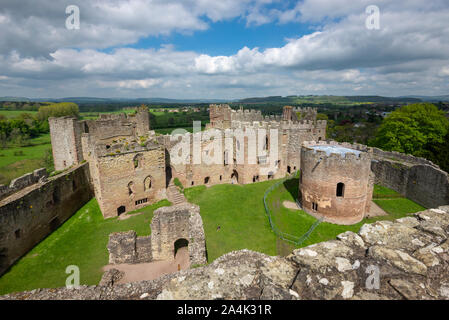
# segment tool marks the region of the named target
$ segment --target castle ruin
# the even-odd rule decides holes
[[[233,183],[244,184],[280,178],[300,169],[300,149],[303,142],[313,140],[320,141],[326,138],[326,121],[316,120],[316,109],[285,106],[283,116],[263,116],[259,110],[232,110],[229,105],[210,105],[210,121],[205,132],[158,136],[150,128],[149,117],[147,108],[139,108],[135,114],[119,114],[101,115],[98,120],[79,120],[68,117],[49,119],[55,166],[55,170],[63,170],[86,161],[88,162],[94,191],[101,210],[105,218],[117,216],[137,209],[167,197],[166,190],[176,177],[184,186],[211,185],[225,183]],[[200,145],[200,152],[210,156],[219,152],[219,161],[209,163],[202,161],[196,162],[195,157],[198,153],[196,142]],[[185,161],[178,163],[170,157],[176,155],[181,141],[186,142],[188,151]],[[254,146],[261,146],[262,156]]]

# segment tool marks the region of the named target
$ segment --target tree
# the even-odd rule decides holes
[[[68,102],[62,102],[64,103],[59,103],[53,104],[46,106],[41,106],[38,113],[37,118],[41,121],[45,121],[50,117],[74,116],[77,117],[79,116],[79,108],[77,104]]]
[[[396,151],[415,155],[416,156],[429,156],[429,151],[431,147],[444,143],[444,138],[449,130],[449,121],[445,116],[444,112],[438,109],[435,105],[428,103],[421,103],[404,106],[394,111],[384,119],[373,141],[373,145],[388,151]]]

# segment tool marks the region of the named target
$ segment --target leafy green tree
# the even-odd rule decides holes
[[[428,156],[431,146],[435,146],[444,142],[444,138],[448,132],[449,128],[449,121],[445,116],[444,112],[439,110],[435,105],[428,103],[421,103],[404,106],[394,111],[384,119],[373,141],[373,145],[388,151],[396,151],[415,155],[416,156]]]
[[[50,117],[72,116],[79,117],[79,108],[77,104],[69,102],[64,102],[62,103],[58,103],[40,107],[38,112],[37,117],[40,121],[46,121]]]

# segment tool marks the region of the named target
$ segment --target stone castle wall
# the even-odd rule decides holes
[[[82,124],[74,117],[68,117],[52,118],[54,117],[48,119],[49,124],[52,148],[55,170],[58,171],[66,169],[73,165],[77,165],[83,161],[83,157],[81,145],[81,134],[84,128]]]
[[[20,191],[20,190],[36,183],[47,178],[47,171],[45,168],[41,168],[35,170],[31,173],[26,174],[22,176],[11,181],[10,186],[0,185],[0,200],[1,200],[14,193]]]
[[[339,154],[333,153],[327,155],[325,151],[317,150],[310,147],[315,145],[332,146],[342,146],[342,144],[311,141],[304,143],[301,152],[301,162],[300,193],[302,208],[312,215],[320,217],[325,221],[340,224],[353,224],[361,221],[364,217],[369,205],[373,188],[373,181],[370,168],[371,164],[372,152],[369,148],[358,155],[354,153]],[[337,185],[343,183],[342,196],[337,196]],[[354,149],[356,146],[345,144],[346,148]]]
[[[372,170],[375,174],[375,183],[388,187],[398,192],[402,195],[418,203],[427,208],[441,206],[449,203],[449,178],[448,174],[428,160],[398,153],[386,152],[379,149],[374,149],[374,160],[372,163]]]
[[[0,201],[0,274],[4,273],[11,265],[57,228],[69,218],[88,201],[93,197],[89,177],[88,164],[82,164],[56,176],[28,187]]]
[[[48,118],[49,123],[55,170],[59,171],[80,163],[85,159],[84,156],[88,153],[86,149],[92,149],[92,145],[99,141],[107,142],[111,142],[115,139],[125,137],[136,137],[145,136],[148,132],[150,128],[148,110],[145,108],[139,108],[136,114],[100,114],[99,119],[93,120],[84,120],[80,121],[73,117]]]
[[[154,216],[151,222],[151,240],[152,258],[155,260],[173,260],[175,256],[175,243],[177,240],[184,239],[188,241],[188,248],[190,263],[192,265],[201,265],[207,263],[206,256],[206,250],[204,230],[199,207],[189,203],[185,203],[174,206],[158,208],[154,213]]]
[[[100,208],[105,218],[112,217],[141,208],[155,202],[166,198],[166,192],[165,153],[164,149],[160,147],[156,147],[149,149],[141,147],[140,151],[133,150],[101,155],[93,158],[89,163],[95,188],[95,194],[100,206]],[[101,144],[96,146],[100,148]]]

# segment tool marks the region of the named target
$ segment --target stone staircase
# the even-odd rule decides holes
[[[170,184],[167,189],[167,199],[174,205],[175,205],[187,202],[186,198],[184,196],[178,189],[174,184]]]

